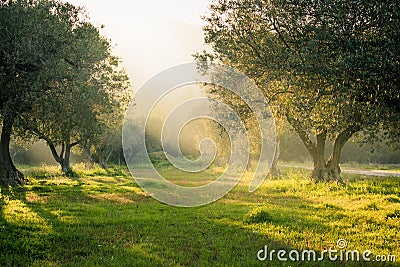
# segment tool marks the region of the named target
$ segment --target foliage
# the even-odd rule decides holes
[[[256,208],[250,212],[245,216],[244,221],[250,223],[261,223],[270,222],[272,221],[272,217],[271,216],[265,208]]]
[[[72,38],[76,55],[69,55],[77,58],[72,67],[65,69],[66,74],[71,77],[50,81],[61,93],[47,95],[45,99],[39,99],[26,119],[22,118],[22,128],[27,130],[28,135],[32,135],[40,139],[44,139],[51,148],[56,160],[63,166],[69,149],[76,145],[97,146],[97,153],[102,154],[102,148],[106,150],[106,146],[119,139],[117,135],[110,136],[121,127],[122,117],[129,99],[128,76],[118,69],[119,60],[111,55],[111,49],[110,42],[99,34],[98,30],[92,25],[85,22],[81,27],[73,29]],[[62,146],[66,155],[55,153],[55,146]],[[102,163],[106,160],[100,155],[98,160]],[[67,171],[70,167],[66,165]]]
[[[100,34],[98,29],[90,23],[82,8],[56,0],[31,1],[19,0],[17,1],[3,1],[0,6],[2,27],[0,33],[2,41],[1,60],[2,75],[0,81],[2,89],[0,99],[0,108],[3,119],[3,125],[7,126],[7,135],[11,135],[11,129],[14,128],[15,134],[28,138],[33,137],[45,140],[48,144],[56,161],[62,166],[64,172],[70,172],[69,161],[71,148],[79,144],[87,143],[103,132],[108,127],[120,118],[129,96],[127,75],[118,68],[119,60],[112,56],[110,42]],[[4,166],[13,165],[10,160],[5,160]],[[61,147],[61,153],[56,150],[57,146]],[[7,159],[7,151],[0,151],[5,155]]]
[[[68,26],[73,25],[79,26],[78,10],[74,9],[71,5],[53,1],[0,1],[0,26],[0,37],[2,41],[0,45],[0,67],[1,71],[0,80],[0,111],[2,122],[2,130],[0,144],[0,184],[13,184],[26,182],[21,174],[14,165],[10,156],[9,149],[12,132],[16,122],[22,115],[27,114],[32,110],[34,103],[48,94],[55,91],[48,82],[63,75],[59,68],[67,65],[69,60],[68,54],[72,46],[69,40],[65,39],[62,33],[69,34]]]
[[[120,165],[125,163],[123,147],[122,146],[122,114],[118,115],[119,111],[117,111],[111,115],[114,116],[114,121],[107,120],[107,125],[102,125],[103,127],[100,132],[90,139],[86,140],[82,145],[82,150],[84,154],[88,155],[90,160],[99,164],[105,169],[109,164],[120,164]],[[125,109],[123,107],[120,111]]]
[[[400,46],[398,41],[400,12],[399,6],[390,1],[337,1],[303,0],[289,1],[275,0],[271,1],[255,0],[238,1],[234,0],[216,0],[210,7],[211,14],[204,18],[208,24],[204,28],[206,42],[212,46],[213,53],[196,54],[200,63],[205,60],[218,61],[238,69],[254,80],[263,90],[270,102],[276,116],[286,118],[299,136],[312,157],[316,167],[312,175],[318,180],[340,180],[340,170],[339,165],[342,148],[353,134],[361,130],[369,130],[369,139],[376,139],[374,133],[381,122],[390,120],[394,124],[398,124],[399,93],[397,75],[399,69]],[[326,139],[334,139],[335,147],[328,161],[324,158]],[[220,90],[212,93],[228,99],[227,93]],[[396,127],[387,128],[397,132]]]

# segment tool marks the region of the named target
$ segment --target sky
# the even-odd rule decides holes
[[[207,14],[211,0],[116,0],[112,1],[98,0],[68,0],[70,3],[84,7],[95,25],[104,25],[103,33],[112,40],[115,54],[123,60],[123,64],[130,78],[134,90],[138,89],[145,81],[166,68],[194,60],[192,54],[205,50],[202,28],[204,24],[200,16]]]

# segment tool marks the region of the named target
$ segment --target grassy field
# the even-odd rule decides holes
[[[0,196],[0,266],[400,266],[399,262],[358,262],[341,260],[329,261],[327,255],[324,262],[296,261],[280,262],[275,255],[273,262],[268,259],[262,262],[257,259],[257,253],[266,246],[271,250],[314,250],[320,253],[325,249],[336,248],[337,239],[346,239],[347,250],[372,250],[371,260],[378,256],[396,255],[400,259],[400,179],[366,177],[354,175],[343,175],[348,185],[344,187],[334,184],[315,184],[307,179],[309,173],[304,170],[285,168],[280,179],[268,180],[254,193],[248,193],[248,176],[231,192],[218,202],[198,208],[176,208],[155,201],[140,189],[124,168],[112,168],[105,170],[99,168],[89,169],[79,166],[76,178],[65,178],[54,168],[23,168],[32,183],[24,188],[2,188]],[[172,181],[185,185],[197,185],[195,178],[175,171],[165,166],[161,171]],[[205,172],[204,181],[215,179],[215,172]]]

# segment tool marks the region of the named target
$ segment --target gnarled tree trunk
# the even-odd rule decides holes
[[[326,168],[325,175],[326,176],[325,180],[336,180],[343,184],[345,184],[344,183],[340,177],[341,172],[340,165],[341,156],[342,150],[347,141],[359,130],[359,129],[360,128],[351,126],[339,134],[335,140],[334,147],[332,153],[330,157],[325,165],[325,170]]]
[[[326,132],[317,135],[317,139],[316,148],[315,152],[313,156],[314,168],[311,176],[315,181],[320,182],[326,182],[335,181],[341,184],[345,184],[340,176],[341,172],[339,164],[340,162],[341,148],[337,150],[337,153],[332,153],[327,163],[325,156]]]
[[[312,175],[312,178],[318,181],[336,181],[344,185],[345,184],[341,178],[341,174],[340,163],[342,150],[347,141],[359,130],[359,126],[349,126],[336,137],[333,150],[327,162],[325,163],[324,153],[317,155],[317,159],[314,159],[314,163],[317,162]],[[325,143],[326,139],[320,141]],[[317,138],[317,144],[318,142],[318,136]]]
[[[354,133],[358,132],[361,128],[352,125],[348,127],[340,133],[338,135],[335,140],[334,147],[332,153],[327,162],[325,156],[325,150],[326,146],[327,132],[323,131],[317,134],[316,139],[316,143],[312,142],[308,135],[301,127],[299,122],[293,119],[288,119],[289,122],[293,127],[306,147],[313,159],[314,167],[311,177],[314,180],[318,182],[337,182],[344,185],[345,184],[341,177],[340,161],[341,157],[342,150],[347,141],[352,137]]]
[[[1,134],[0,145],[0,185],[7,186],[22,185],[28,183],[28,180],[24,178],[23,174],[16,168],[12,160],[10,153],[10,144],[12,132],[13,119],[7,119],[3,118],[3,125]]]
[[[62,146],[61,151],[59,154],[54,144],[52,143],[48,143],[54,159],[55,159],[57,163],[59,163],[64,174],[68,176],[70,176],[74,174],[72,169],[70,163],[71,148],[79,144],[77,142],[71,144],[71,143],[67,141],[68,142],[63,142]]]

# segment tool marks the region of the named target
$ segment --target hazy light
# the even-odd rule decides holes
[[[199,16],[206,14],[211,0],[150,0],[142,1],[120,0],[112,1],[84,0],[70,0],[69,3],[85,7],[93,23],[99,25],[105,25],[104,34],[111,39],[115,47],[115,53],[121,57],[132,82],[134,89],[138,88],[143,82],[159,72],[169,67],[193,60],[192,54],[204,49],[202,28],[203,22]]]

